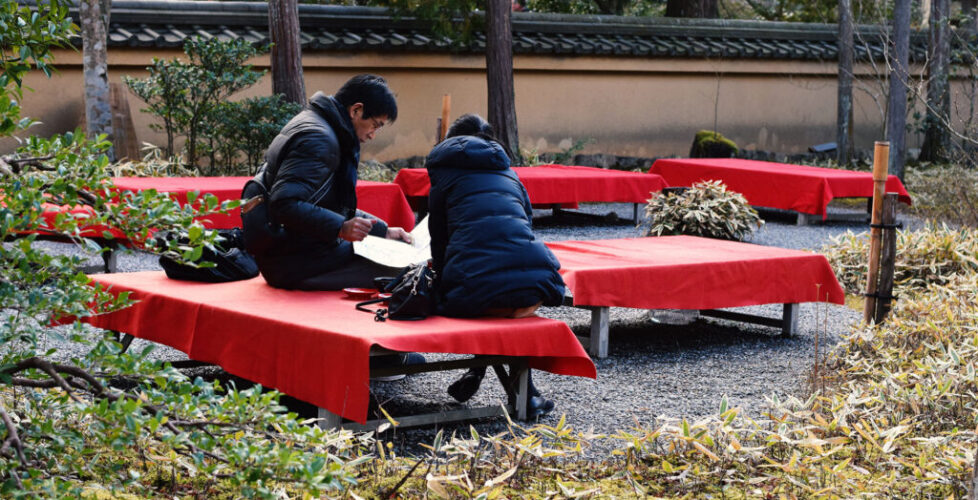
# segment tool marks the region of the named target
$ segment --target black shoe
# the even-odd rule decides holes
[[[537,419],[546,415],[555,409],[555,403],[552,401],[541,396],[532,396],[530,399],[527,410],[527,415],[528,419]]]
[[[447,391],[457,402],[464,402],[470,399],[476,393],[480,386],[484,376],[484,372],[480,374],[473,371],[468,371],[448,387]]]
[[[399,366],[405,366],[423,364],[427,361],[424,356],[418,353],[411,352],[402,354],[386,356],[378,356],[370,359],[370,364],[371,368]],[[372,381],[379,381],[383,382],[400,380],[406,377],[405,373],[396,375],[373,377],[369,379]]]

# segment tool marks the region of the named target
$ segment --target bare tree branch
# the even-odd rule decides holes
[[[0,455],[6,455],[10,446],[13,445],[19,460],[21,464],[27,464],[28,462],[25,456],[22,443],[18,435],[16,426],[13,422],[6,410],[0,398],[0,416],[7,430],[7,438],[0,449]],[[19,488],[23,489],[23,485],[18,474],[11,474],[15,479]]]

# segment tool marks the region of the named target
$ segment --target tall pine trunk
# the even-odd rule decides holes
[[[837,109],[837,161],[840,166],[849,165],[852,146],[850,139],[852,134],[853,87],[854,30],[852,15],[851,0],[839,0],[838,10],[839,20],[838,51],[838,86]]]
[[[113,138],[112,114],[108,76],[107,51],[107,29],[109,16],[110,0],[82,0],[79,4],[79,12],[81,24],[83,55],[84,98],[87,134],[91,137],[101,134],[106,134],[110,142]],[[114,161],[114,150],[110,149],[108,153],[110,159]]]
[[[928,75],[927,90],[927,110],[924,137],[919,159],[925,161],[939,162],[948,160],[950,139],[949,129],[950,103],[948,72],[949,68],[950,36],[949,14],[950,0],[933,0],[930,15]]]
[[[520,155],[516,113],[513,71],[511,17],[511,0],[487,0],[486,55],[486,66],[488,93],[488,119],[501,143],[507,148],[513,164],[520,164],[522,160]]]
[[[269,32],[273,44],[270,55],[272,79],[272,89],[274,94],[281,94],[288,101],[304,105],[306,101],[301,55],[300,32],[298,13],[297,0],[268,0]]]
[[[889,173],[903,178],[907,146],[906,141],[907,93],[909,75],[908,66],[911,4],[911,0],[894,0],[894,14],[890,40],[891,45],[889,57],[892,68],[889,77],[889,90],[886,127],[886,135],[890,145],[889,161],[890,165]]]

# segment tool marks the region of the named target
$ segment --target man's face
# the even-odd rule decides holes
[[[373,139],[377,131],[387,123],[388,119],[386,115],[363,118],[363,103],[357,103],[349,107],[349,111],[355,133],[361,144]]]

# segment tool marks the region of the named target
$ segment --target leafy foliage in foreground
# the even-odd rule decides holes
[[[645,214],[649,222],[645,232],[647,236],[675,235],[682,234],[733,240],[742,240],[750,236],[755,228],[759,228],[763,223],[756,211],[752,208],[741,194],[728,190],[721,181],[705,181],[694,184],[691,188],[680,193],[653,193],[645,208]]]
[[[956,230],[946,227],[932,225],[924,229],[915,231],[897,230],[896,253],[898,257],[895,267],[894,290],[898,297],[913,291],[921,291],[929,285],[945,285],[957,276],[978,272],[978,234],[973,230]],[[833,239],[833,243],[824,251],[840,283],[849,294],[857,294],[865,290],[866,259],[869,253],[869,239],[867,234],[847,233]]]
[[[105,492],[111,495],[126,493],[157,497],[180,495],[186,485],[205,498],[224,492],[233,497],[280,497],[288,484],[313,494],[343,488],[350,478],[345,457],[356,452],[359,442],[342,433],[321,431],[282,411],[274,393],[264,394],[259,388],[241,391],[187,378],[171,368],[120,352],[118,343],[107,342],[78,322],[57,328],[51,325],[87,315],[116,310],[131,303],[125,293],[116,296],[94,285],[81,270],[81,256],[51,255],[37,242],[40,237],[58,237],[94,254],[103,251],[94,238],[144,249],[156,248],[157,231],[176,231],[188,234],[189,244],[166,241],[165,252],[179,261],[197,261],[204,247],[213,244],[217,233],[203,228],[196,218],[239,205],[237,200],[220,205],[213,195],[197,197],[184,206],[158,191],[121,192],[112,186],[104,136],[88,140],[79,131],[49,138],[30,137],[16,153],[0,156],[0,373],[0,498],[79,498]],[[67,18],[67,2],[41,3],[39,13],[9,1],[0,6],[0,108],[6,104],[0,138],[28,124],[10,104],[22,91],[20,80],[31,67],[49,70],[51,44],[64,44],[76,29]]]

